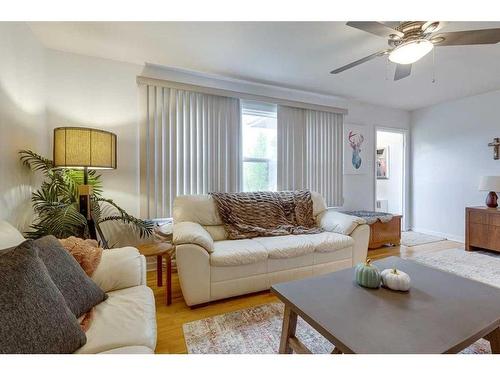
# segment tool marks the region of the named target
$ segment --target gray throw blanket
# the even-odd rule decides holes
[[[242,239],[263,236],[278,236],[292,234],[304,234],[319,233],[323,230],[317,227],[313,214],[313,205],[310,191],[284,191],[282,192],[258,192],[236,193],[210,193],[216,203],[218,211],[230,239]]]
[[[392,220],[393,216],[392,214],[383,212],[367,211],[340,211],[348,215],[355,216],[362,218],[366,220],[367,224],[371,225],[372,224],[379,220],[383,223],[384,223],[388,222]]]

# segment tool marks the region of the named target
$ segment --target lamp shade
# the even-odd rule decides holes
[[[117,164],[116,155],[116,135],[110,132],[96,129],[77,127],[60,127],[54,129],[53,159],[55,167],[72,168],[107,169],[116,169]]]
[[[480,191],[487,191],[500,192],[500,176],[483,176],[480,181],[479,188]]]

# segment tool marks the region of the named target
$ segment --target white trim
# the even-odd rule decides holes
[[[403,171],[403,195],[402,210],[403,216],[402,229],[403,231],[411,229],[410,217],[411,213],[410,206],[410,171],[409,129],[403,128],[397,128],[375,125],[374,126],[374,135],[373,139],[374,151],[374,163],[373,161],[374,173],[373,183],[374,189],[374,195],[373,204],[375,210],[377,197],[376,159],[375,155],[377,147],[377,135],[378,131],[398,133],[403,134],[403,162],[404,166]]]
[[[318,111],[329,112],[346,115],[348,113],[347,109],[343,108],[303,102],[286,99],[281,98],[255,94],[211,87],[191,84],[142,76],[137,76],[137,83],[140,85],[158,86],[191,91],[207,94],[236,98],[242,100],[250,100],[277,104],[280,105]]]
[[[412,231],[434,236],[443,237],[447,239],[448,240],[463,243],[465,243],[465,239],[464,236],[457,236],[452,234],[435,231],[429,230],[424,228],[420,228],[416,227],[417,228],[411,228]]]
[[[204,72],[188,69],[162,65],[145,62],[145,66],[141,75],[162,80],[168,80],[203,86],[244,92],[252,94],[268,96],[270,91],[273,93],[269,96],[328,106],[337,106],[342,105],[352,98],[349,98],[324,92],[304,89],[296,86],[266,82],[256,80],[237,78],[225,75]]]

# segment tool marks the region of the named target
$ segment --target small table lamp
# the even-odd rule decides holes
[[[486,199],[486,205],[491,208],[495,208],[498,206],[497,201],[498,197],[496,192],[500,192],[500,176],[483,176],[480,181],[479,190],[482,191],[490,191]]]
[[[116,169],[117,163],[116,158],[117,150],[116,146],[117,138],[115,134],[105,131],[96,129],[77,127],[60,127],[54,129],[53,155],[54,167],[59,168],[83,169],[84,174],[83,185],[79,185],[79,203],[80,213],[87,218],[90,237],[97,240],[95,225],[91,215],[91,204],[92,186],[88,184],[88,169]]]

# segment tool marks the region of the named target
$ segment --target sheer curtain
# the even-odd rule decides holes
[[[141,216],[150,218],[171,217],[173,200],[177,195],[188,194],[201,194],[213,191],[240,191],[240,107],[238,99],[152,85],[140,85],[143,120],[141,126]]]
[[[308,189],[321,193],[325,198],[328,206],[341,206],[343,202],[343,185],[342,154],[343,141],[342,137],[343,121],[343,114],[282,106],[278,106],[278,190]]]

